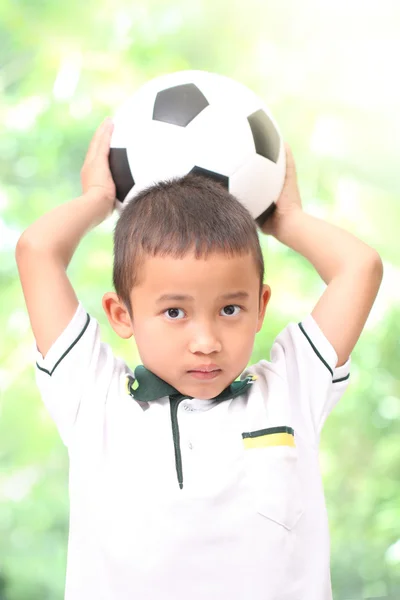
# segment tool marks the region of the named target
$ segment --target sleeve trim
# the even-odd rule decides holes
[[[329,365],[319,352],[305,331],[301,322],[298,325],[300,329],[310,344],[312,348],[318,357],[321,361],[326,367],[329,371],[333,378],[333,371]]]
[[[332,381],[332,383],[336,383],[344,381],[348,379],[349,379],[350,375],[350,374],[349,372],[346,376]]]
[[[50,371],[47,370],[42,367],[36,362],[36,365],[38,369],[46,373],[50,376],[53,374],[56,368],[61,362],[64,358],[76,344],[83,335],[87,328],[89,324],[90,318],[89,314],[87,312],[87,318],[84,327],[78,336],[74,341],[68,348],[55,364],[52,370]]]

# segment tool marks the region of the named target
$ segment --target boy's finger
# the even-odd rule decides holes
[[[98,151],[99,146],[102,140],[102,138],[107,127],[107,119],[105,119],[100,125],[93,136],[88,149],[86,157],[88,161],[89,160],[93,159],[96,155]]]
[[[99,145],[98,150],[99,152],[108,156],[110,149],[111,138],[113,133],[114,125],[110,119],[105,125],[103,134],[99,141]]]

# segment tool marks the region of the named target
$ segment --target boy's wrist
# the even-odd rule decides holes
[[[89,205],[93,211],[94,220],[93,227],[97,226],[99,224],[112,214],[115,207],[115,198],[111,198],[99,188],[91,187],[81,195],[81,200]]]
[[[303,208],[292,206],[289,210],[282,212],[277,209],[276,210],[267,221],[262,228],[263,233],[272,236],[285,245],[287,245],[287,238],[290,237],[290,231],[292,227],[296,227],[296,222],[303,217],[304,213]]]

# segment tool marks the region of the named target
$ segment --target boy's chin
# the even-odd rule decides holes
[[[198,381],[192,384],[185,386],[185,390],[180,391],[184,395],[190,396],[202,400],[207,400],[212,399],[216,397],[224,391],[229,384],[219,381],[218,382],[214,380],[215,381]]]

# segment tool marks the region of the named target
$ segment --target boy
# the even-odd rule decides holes
[[[303,213],[292,153],[287,145],[288,164],[285,185],[275,212],[262,229],[310,260],[328,286],[311,313],[298,324],[290,323],[273,342],[271,357],[247,368],[256,333],[261,329],[271,290],[263,281],[264,266],[254,221],[246,209],[221,186],[193,176],[151,187],[126,207],[114,230],[114,292],[105,293],[102,304],[112,327],[122,339],[134,335],[143,364],[133,371],[100,340],[98,324],[79,303],[65,271],[82,236],[112,213],[116,191],[107,163],[113,123],[108,118],[94,134],[81,173],[83,195],[43,215],[22,234],[15,254],[37,348],[37,384],[68,450],[70,461],[70,528],[65,598],[69,600],[215,600],[327,600],[331,598],[328,525],[318,461],[318,441],[324,421],[349,384],[350,354],[360,335],[382,281],[382,262],[377,252],[342,229]]]

